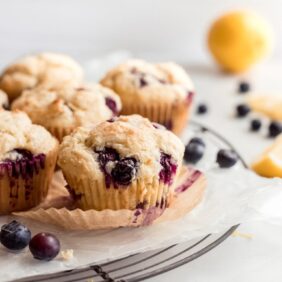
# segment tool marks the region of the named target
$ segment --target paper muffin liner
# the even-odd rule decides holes
[[[85,210],[94,209],[98,211],[107,209],[116,210],[125,209],[134,210],[136,206],[157,207],[164,208],[162,207],[169,204],[169,197],[168,197],[170,186],[165,184],[159,180],[159,177],[153,177],[149,183],[141,180],[136,180],[126,187],[121,186],[115,187],[112,183],[109,188],[106,185],[105,179],[103,178],[94,181],[87,178],[82,179],[81,176],[72,173],[69,171],[64,173],[65,178],[68,184],[68,189],[75,200],[78,208]]]
[[[73,127],[64,127],[66,128],[60,127],[47,127],[45,126],[46,129],[61,143],[64,137],[71,134],[75,128]]]
[[[157,207],[146,210],[141,209],[130,210],[126,209],[116,210],[102,210],[104,211],[90,210],[84,211],[80,209],[69,209],[73,204],[72,198],[67,196],[64,186],[66,181],[62,180],[59,171],[54,178],[47,198],[41,205],[31,211],[14,213],[15,215],[39,221],[43,223],[52,224],[71,230],[87,230],[110,229],[122,227],[136,227],[178,219],[192,210],[195,206],[199,204],[203,197],[206,186],[206,180],[202,173],[197,170],[188,167],[184,167],[181,172],[176,183],[172,197],[172,201],[170,206],[166,208]]]
[[[45,199],[48,192],[48,188],[52,178],[56,162],[58,149],[57,146],[46,155],[43,154],[35,155],[32,161],[23,160],[13,164],[11,163],[4,163],[0,164],[0,214],[8,214],[14,211],[26,210],[35,207]]]
[[[124,100],[121,114],[125,115],[138,114],[149,119],[153,122],[156,122],[163,125],[170,130],[176,134],[180,134],[183,130],[187,124],[190,115],[193,97],[194,94],[191,92],[185,101],[181,101],[172,103],[167,103],[164,101],[159,101],[159,103],[135,103],[127,104]]]

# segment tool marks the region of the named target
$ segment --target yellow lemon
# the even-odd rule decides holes
[[[257,161],[253,163],[252,168],[255,172],[262,176],[267,177],[281,177],[282,179],[282,135],[280,135],[270,147],[266,149],[266,151],[259,157]]]
[[[212,25],[208,34],[208,42],[209,48],[214,58],[223,69],[234,73],[245,71],[271,51],[273,46],[273,36],[272,29],[265,20],[255,13],[246,11],[235,11],[226,14],[217,19]]]

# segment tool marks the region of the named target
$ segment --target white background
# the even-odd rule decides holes
[[[266,92],[281,91],[282,87],[281,73],[282,69],[279,64],[282,59],[282,28],[281,1],[277,0],[258,1],[252,0],[239,1],[233,0],[99,0],[0,0],[0,67],[26,53],[45,50],[66,52],[83,61],[111,51],[126,49],[140,57],[159,59],[172,59],[187,65],[195,82],[198,94],[197,101],[207,101],[210,108],[210,114],[198,119],[226,136],[249,162],[271,141],[261,136],[248,133],[248,121],[236,121],[232,116],[234,105],[242,98],[235,94],[238,78],[220,75],[213,66],[205,45],[205,37],[208,26],[214,17],[224,11],[234,8],[252,8],[262,13],[274,27],[276,34],[276,48],[270,63],[247,76],[256,90]],[[232,237],[206,255],[178,269],[152,279],[152,282],[184,281],[199,282],[214,281],[218,282],[235,281],[247,282],[282,281],[281,263],[282,259],[282,230],[277,227],[264,223],[241,226],[240,231],[253,235],[253,239],[236,238]]]
[[[189,61],[203,59],[208,59],[205,46],[205,35],[210,22],[218,15],[226,10],[244,8],[255,9],[266,17],[274,25],[277,36],[277,46],[274,57],[276,59],[282,56],[282,34],[281,1],[277,0],[149,0],[8,0],[10,1],[0,0],[0,63],[3,64],[18,56],[32,51],[49,50],[67,52],[75,56],[83,58],[119,49],[128,49],[137,54],[151,54],[167,58]]]

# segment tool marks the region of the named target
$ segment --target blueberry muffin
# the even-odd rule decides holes
[[[8,95],[10,101],[11,101],[18,97],[23,91],[23,90],[32,88],[38,85],[47,85],[51,87],[57,86],[59,87],[68,84],[75,85],[82,82],[83,72],[78,63],[68,56],[62,54],[50,53],[41,53],[39,54],[31,55],[20,59],[9,66],[5,69],[0,78],[0,89],[4,90]]]
[[[84,210],[92,209],[99,210],[109,209],[113,210],[126,209],[132,210],[139,209],[147,210],[152,209],[164,210],[170,203],[172,197],[173,185],[181,167],[184,150],[183,144],[174,134],[163,127],[152,123],[147,119],[137,115],[122,116],[99,124],[91,128],[79,128],[73,133],[65,138],[60,146],[58,161],[69,187],[71,193],[77,201],[78,207]]]
[[[0,214],[6,214],[15,211],[25,210],[33,207],[40,203],[45,197],[48,191],[48,187],[54,170],[58,149],[58,143],[56,139],[52,137],[50,133],[42,127],[37,125],[33,125],[28,117],[25,113],[17,111],[13,112],[1,110],[0,113]]]
[[[9,104],[7,95],[4,91],[0,90],[0,109],[7,109],[9,108]]]
[[[108,72],[101,82],[103,85],[112,89],[120,96],[123,104],[122,114],[126,115],[135,114],[139,114],[150,119],[151,121],[159,123],[163,125],[177,134],[181,133],[187,122],[188,117],[194,92],[194,88],[191,80],[183,68],[173,63],[165,63],[153,64],[139,60],[131,60],[116,67]]]
[[[90,84],[77,87],[67,87],[55,89],[51,89],[43,87],[38,87],[30,90],[26,90],[20,97],[13,102],[12,109],[19,109],[27,113],[33,122],[43,126],[47,129],[60,141],[62,141],[63,137],[70,134],[76,127],[91,125],[110,119],[115,116],[120,112],[121,106],[120,98],[112,90],[97,84]]]

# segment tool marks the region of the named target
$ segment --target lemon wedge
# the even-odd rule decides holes
[[[261,113],[274,120],[282,120],[282,95],[253,95],[255,96],[250,96],[247,100],[247,102],[253,111]]]
[[[268,148],[266,150],[252,165],[252,169],[257,173],[262,176],[267,177],[281,177],[282,179],[282,135],[279,135],[273,144]]]

